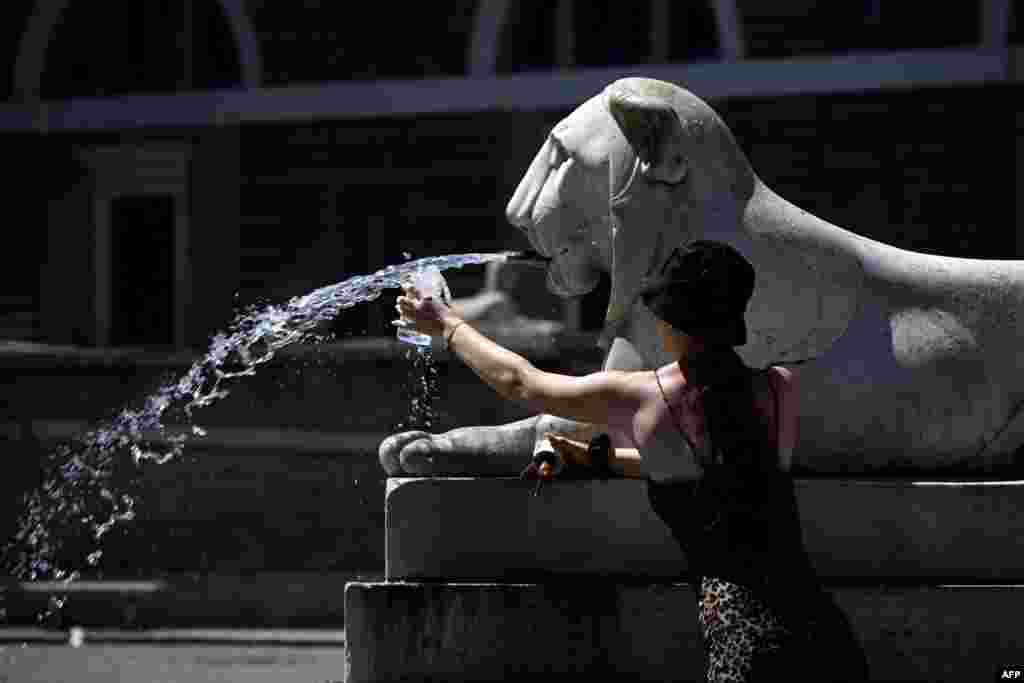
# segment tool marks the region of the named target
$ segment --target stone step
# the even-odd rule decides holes
[[[134,630],[209,627],[256,629],[342,629],[344,622],[341,586],[353,579],[380,579],[380,572],[295,572],[268,572],[252,575],[209,574],[205,575],[179,574],[146,580],[87,580],[72,582],[7,582],[0,585],[0,624],[10,627],[35,625],[53,599],[64,600],[63,608],[41,620],[46,628],[65,628],[76,626]]]
[[[686,569],[685,559],[666,528],[649,508],[643,481],[620,479],[552,482],[532,498],[533,483],[511,478],[391,478],[387,482],[385,511],[387,580],[502,581],[536,580],[538,576],[565,574],[619,575],[653,579],[677,579]],[[814,565],[825,580],[840,583],[959,583],[1024,581],[1024,482],[816,479],[796,479],[805,542]]]
[[[388,681],[592,680],[603,674],[625,674],[629,681],[702,681],[702,658],[692,588],[685,584],[626,585],[590,580],[527,584],[493,583],[348,583],[345,589],[346,633],[349,663],[347,683],[382,683]],[[1019,623],[1024,607],[1024,585],[939,585],[922,587],[847,587],[830,589],[865,647],[873,681],[916,681],[968,683],[995,680],[1002,667],[1019,669],[1024,652],[1024,638]],[[831,681],[826,670],[816,680]]]

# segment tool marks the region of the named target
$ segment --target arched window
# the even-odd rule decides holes
[[[263,79],[260,52],[243,0],[183,0],[163,3],[110,0],[98,12],[94,3],[65,0],[38,0],[27,7],[16,0],[0,16],[19,26],[12,89],[14,97],[25,101],[48,98],[223,87],[241,83],[246,87],[258,87]],[[16,4],[24,14],[13,13]]]
[[[491,3],[492,11],[504,11],[503,28],[497,49],[496,70],[501,73],[558,68],[623,66],[678,61],[695,61],[742,56],[742,49],[720,46],[723,32],[738,33],[735,14],[725,12],[733,3],[701,2],[674,2],[670,0],[648,0],[644,2],[624,3],[611,0],[559,0],[555,2],[540,0],[509,0],[505,3]]]
[[[285,3],[278,0],[253,0],[247,4],[264,55],[265,81],[268,86],[346,80],[407,79],[464,76],[466,54],[477,0],[432,0],[428,2],[399,3],[381,2],[359,4],[358,13],[341,3],[300,0]]]
[[[152,3],[133,0],[108,0],[98,12],[96,4],[82,1],[70,2],[59,15],[48,45],[39,93],[43,99],[59,99],[80,96],[108,96],[132,93],[161,92],[198,88],[228,87],[242,82],[236,41],[220,4],[214,0],[187,0],[183,2]]]

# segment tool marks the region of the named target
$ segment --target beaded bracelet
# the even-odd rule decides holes
[[[449,349],[450,345],[455,333],[460,326],[466,323],[466,321],[462,320],[454,326],[445,339],[445,343],[444,345],[445,349]]]
[[[613,475],[613,471],[611,467],[612,451],[612,446],[610,437],[606,434],[600,434],[591,439],[588,445],[588,454],[593,472],[598,475],[608,477]]]

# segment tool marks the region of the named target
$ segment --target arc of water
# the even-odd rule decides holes
[[[162,420],[169,409],[179,405],[191,424],[194,411],[228,395],[224,381],[255,374],[257,367],[271,360],[276,352],[289,345],[319,337],[322,324],[337,317],[344,309],[379,298],[385,290],[400,288],[403,275],[431,265],[441,270],[523,257],[519,251],[426,257],[387,267],[371,274],[356,276],[281,303],[251,308],[238,314],[226,331],[213,336],[208,352],[175,381],[166,382],[145,399],[140,409],[125,408],[106,424],[80,437],[75,445],[62,445],[50,458],[56,463],[43,487],[29,496],[16,540],[4,548],[3,562],[13,574],[32,580],[54,579],[69,582],[78,578],[81,569],[60,567],[59,556],[64,541],[54,535],[54,526],[86,526],[91,542],[97,545],[114,527],[135,517],[135,497],[117,489],[114,477],[120,454],[128,452],[135,467],[144,463],[163,464],[180,456],[190,436],[201,436],[204,430],[194,425],[191,431],[170,435]],[[96,566],[103,552],[96,546],[85,557],[85,564]],[[60,599],[52,607],[59,610]]]

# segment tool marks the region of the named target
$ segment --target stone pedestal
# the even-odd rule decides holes
[[[693,614],[693,591],[686,585],[627,587],[582,579],[576,582],[463,584],[449,583],[347,583],[345,599],[349,682],[390,681],[492,681],[601,679],[602,674],[623,673],[632,681],[697,680],[701,667],[700,643]]]
[[[564,574],[608,575],[653,581],[680,578],[686,570],[685,560],[664,524],[650,510],[643,481],[624,479],[554,482],[531,498],[532,483],[515,479],[425,478],[390,478],[386,490],[386,575],[387,580],[504,581]],[[1024,578],[1024,482],[940,482],[936,481],[827,479],[797,479],[796,486],[805,544],[817,570],[826,582],[929,583],[1013,582]]]
[[[626,480],[555,482],[531,498],[531,484],[514,479],[389,479],[386,497],[386,583],[348,583],[345,598],[350,683],[408,680],[480,681],[519,678],[573,680],[612,672],[636,681],[700,680],[702,659],[692,587],[679,581],[686,563],[660,521],[648,510],[644,483]],[[1018,625],[1024,610],[1024,545],[1018,541],[1024,528],[1024,482],[803,479],[796,482],[807,548],[824,582],[847,614],[868,655],[874,681],[992,681],[997,667],[1018,664],[1024,650],[1024,633]]]
[[[385,575],[388,580],[440,580],[455,581],[532,580],[550,574],[626,575],[669,578],[678,577],[686,562],[666,527],[651,511],[642,482],[623,480],[598,480],[583,482],[554,482],[545,486],[536,497],[531,495],[534,483],[516,479],[390,478],[387,485],[385,504]]]
[[[345,596],[348,683],[395,681],[593,681],[597,675],[620,674],[630,681],[703,681],[701,651],[692,589],[686,584],[621,585],[584,581],[537,584],[348,583]],[[1019,624],[1024,608],[1024,586],[968,586],[888,587],[832,588],[835,599],[850,619],[867,653],[873,681],[976,683],[995,679],[996,668],[1020,664],[1024,641]],[[830,671],[821,671],[819,681],[829,681]]]

